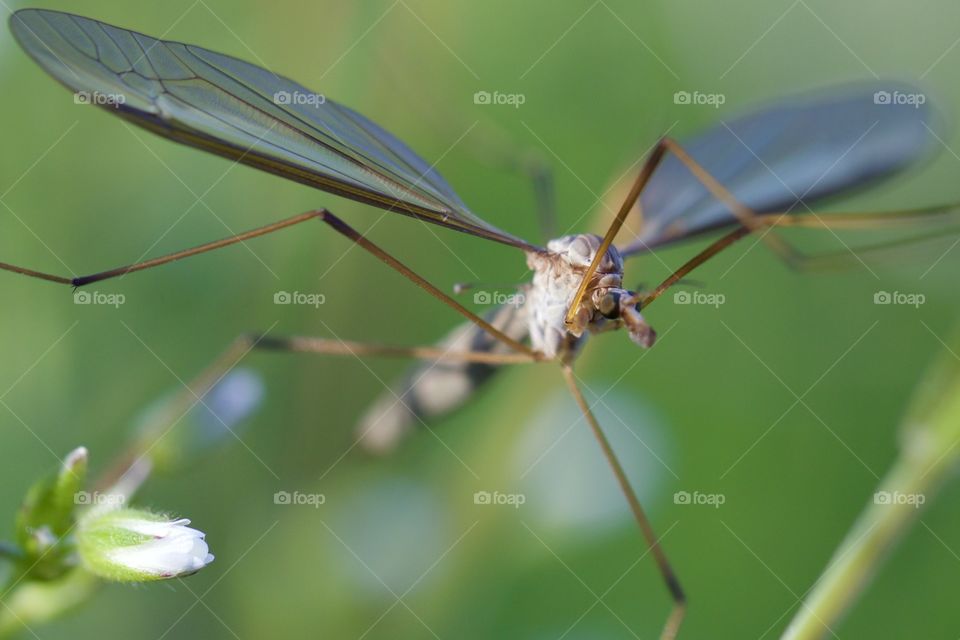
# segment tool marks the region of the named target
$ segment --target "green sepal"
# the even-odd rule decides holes
[[[136,570],[114,562],[109,555],[109,551],[122,547],[134,546],[150,541],[151,537],[131,530],[122,526],[126,522],[136,520],[160,522],[170,520],[167,517],[144,510],[124,508],[110,511],[91,513],[81,520],[77,537],[77,549],[84,569],[103,579],[121,582],[143,582],[163,579],[164,576]]]
[[[49,580],[60,576],[76,564],[70,559],[74,549],[69,536],[76,523],[75,511],[78,501],[77,497],[83,486],[87,468],[87,450],[81,447],[71,452],[65,459],[59,471],[41,480],[28,490],[17,516],[15,526],[17,542],[23,554],[21,562],[27,570],[30,578],[42,580]]]

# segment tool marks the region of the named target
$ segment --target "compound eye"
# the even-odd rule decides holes
[[[620,292],[607,292],[601,299],[598,306],[598,309],[602,316],[608,319],[618,319],[620,316]]]
[[[592,259],[590,247],[587,241],[582,237],[577,237],[570,245],[568,249],[568,253],[575,263],[589,265]]]

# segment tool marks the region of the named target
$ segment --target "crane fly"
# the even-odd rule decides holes
[[[363,442],[372,449],[388,450],[415,422],[432,419],[465,403],[486,379],[507,364],[555,362],[614,474],[674,602],[660,637],[675,638],[687,607],[684,592],[619,461],[577,383],[572,365],[590,335],[623,328],[635,345],[652,347],[656,334],[643,315],[654,301],[697,267],[751,233],[797,269],[827,256],[804,256],[777,233],[779,227],[928,229],[904,241],[920,240],[956,226],[957,205],[949,205],[880,214],[815,214],[805,204],[897,173],[929,155],[931,107],[888,99],[892,91],[910,91],[910,87],[875,84],[793,98],[716,126],[682,144],[664,136],[646,156],[605,235],[575,234],[552,239],[542,247],[495,227],[471,211],[436,169],[387,131],[355,111],[332,101],[278,100],[280,95],[317,95],[293,81],[246,62],[196,46],[162,40],[67,13],[26,8],[13,14],[9,24],[20,45],[43,69],[74,92],[113,99],[90,101],[158,135],[375,207],[516,248],[534,274],[521,304],[504,305],[484,315],[475,314],[325,208],[296,215],[240,234],[156,258],[73,279],[0,262],[3,270],[77,287],[165,264],[317,219],[394,269],[469,321],[434,346],[413,347],[338,341],[311,337],[241,336],[199,379],[207,389],[250,349],[262,348],[322,354],[402,356],[426,361],[397,387],[409,402],[375,402],[360,423]],[[624,259],[711,232],[719,236],[651,291],[635,291],[624,287]],[[613,244],[628,216],[641,224],[633,239],[620,246]],[[876,244],[862,249],[882,251],[890,247]]]

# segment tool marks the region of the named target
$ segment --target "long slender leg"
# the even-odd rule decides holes
[[[576,382],[572,368],[567,364],[562,364],[562,371],[566,382],[600,446],[606,459],[611,467],[618,483],[627,500],[644,538],[656,562],[668,590],[675,604],[661,632],[660,640],[671,640],[676,637],[686,611],[686,598],[681,586],[635,493],[623,468]]]
[[[670,138],[665,138],[661,141],[665,148],[680,160],[697,180],[701,182],[715,198],[724,203],[741,223],[752,231],[767,230],[761,237],[763,241],[789,264],[799,262],[802,258],[798,252],[777,236],[770,232],[770,227],[763,222],[763,218],[771,215],[762,216],[742,203],[724,186],[697,161],[676,141]],[[781,216],[788,214],[784,212]]]
[[[923,245],[960,233],[960,203],[926,208],[878,214],[806,214],[792,215],[771,220],[777,226],[835,230],[855,229],[866,230],[908,230],[915,233],[908,236],[873,244],[850,247],[840,250],[805,256],[794,266],[801,270],[835,270],[864,263],[864,258],[869,256],[875,260],[903,257],[912,251],[926,250]]]
[[[530,347],[511,338],[437,288],[325,209],[320,209],[303,213],[284,220],[233,236],[156,258],[94,274],[70,279],[0,263],[0,269],[54,282],[72,285],[76,287],[125,275],[132,272],[144,270],[241,242],[248,239],[264,235],[314,218],[322,220],[334,229],[383,261],[420,287],[517,352],[539,357]]]
[[[600,263],[623,224],[627,216],[632,209],[656,168],[662,160],[667,150],[666,138],[662,138],[655,146],[645,161],[627,196],[621,206],[617,215],[611,223],[595,256],[585,273],[565,317],[565,322],[568,326],[573,324],[582,299],[590,282]]]
[[[182,413],[198,399],[202,398],[232,369],[251,351],[259,350],[309,353],[321,355],[367,355],[391,357],[401,357],[437,361],[461,361],[504,365],[543,362],[541,358],[524,354],[503,354],[481,351],[450,351],[434,346],[415,346],[411,347],[344,341],[302,336],[270,336],[254,333],[246,333],[235,338],[222,353],[188,384],[180,401],[172,405],[172,411]]]
[[[900,239],[879,243],[855,246],[833,251],[804,255],[800,261],[792,266],[799,271],[835,271],[866,264],[866,259],[870,258],[874,262],[905,257],[912,252],[929,251],[923,244],[938,241],[943,241],[945,237],[942,231],[935,231],[905,239]]]
[[[443,292],[378,246],[368,240],[355,230],[329,212],[324,211],[323,221],[370,253],[449,306],[491,335],[516,351],[537,358],[542,357],[528,346],[508,336],[481,317],[467,309],[449,295]]]
[[[240,362],[247,353],[255,347],[255,336],[242,335],[233,340],[228,347],[198,375],[189,381],[163,408],[162,412],[153,416],[150,425],[142,431],[151,438],[160,437],[175,425],[196,405],[202,403],[207,394]],[[147,454],[154,443],[138,438],[117,459],[115,463],[99,477],[97,488],[104,491],[139,473],[139,469],[151,466]]]
[[[0,262],[0,269],[36,278],[63,284],[69,284],[76,287],[125,275],[134,272],[144,270],[238,243],[295,225],[305,221],[324,216],[324,210],[316,210],[307,212],[233,236],[137,263],[104,271],[89,275],[72,278],[68,278],[36,271]]]
[[[760,215],[742,203],[698,162],[689,155],[679,143],[668,137],[662,137],[646,160],[636,180],[605,235],[597,254],[584,276],[566,316],[566,324],[572,324],[581,300],[598,265],[620,229],[626,217],[638,200],[641,193],[655,170],[667,152],[671,152],[684,164],[694,177],[704,185],[713,196],[728,206],[740,223],[750,231],[764,230],[762,240],[767,244],[790,265],[800,264],[804,257],[777,236],[770,233],[771,226],[764,222],[764,218],[774,217],[770,214]]]
[[[72,279],[70,278],[49,274],[18,266],[0,262],[0,269],[27,276],[61,284],[72,284]]]
[[[781,226],[780,227],[844,229],[896,229],[905,227],[928,228],[927,233],[890,242],[859,247],[851,250],[820,255],[804,256],[793,265],[797,268],[807,270],[823,268],[836,268],[868,254],[889,254],[908,245],[921,243],[941,238],[946,229],[960,230],[960,205],[953,204],[940,206],[881,214],[860,213],[852,214],[775,214],[760,216],[758,228]],[[641,306],[646,307],[692,271],[743,237],[751,233],[752,229],[742,226],[734,229],[713,242],[670,275],[655,289],[643,298]]]
[[[918,208],[883,212],[842,212],[799,213],[783,212],[761,215],[759,223],[766,226],[792,227],[836,230],[867,230],[913,228],[917,229],[926,228],[942,229],[946,227],[952,228],[960,224],[960,203],[949,203]]]
[[[410,347],[327,339],[305,336],[293,336],[279,337],[250,335],[245,338],[252,348],[292,352],[335,355],[366,355],[400,357],[439,361],[454,361],[500,365],[532,363],[542,361],[539,357],[522,353],[498,353],[483,351],[452,351],[436,346],[420,346]]]
[[[721,237],[685,263],[664,280],[659,286],[641,300],[641,308],[645,308],[692,271],[728,247],[741,238],[749,234],[750,230],[745,227],[739,227]]]
[[[530,363],[543,361],[532,356],[517,353],[501,354],[482,351],[450,351],[437,347],[407,347],[334,340],[300,336],[272,336],[250,333],[236,337],[221,354],[185,386],[165,408],[163,414],[156,417],[154,422],[165,429],[174,424],[195,405],[201,403],[207,394],[252,350],[266,350],[309,353],[323,355],[368,355],[394,357],[404,357],[442,362],[456,361],[503,365]],[[102,477],[98,485],[102,489],[112,486],[137,469],[138,463],[144,454],[144,442],[137,441]]]
[[[951,211],[957,213],[956,205],[927,208],[881,215],[794,213],[789,211],[760,214],[743,204],[724,186],[715,178],[677,142],[669,138],[664,138],[663,143],[667,150],[674,154],[708,190],[716,198],[728,206],[740,223],[753,232],[761,232],[761,239],[791,267],[800,270],[836,265],[842,262],[840,253],[823,256],[808,256],[801,253],[773,232],[773,228],[779,226],[794,226],[817,227],[832,230],[836,228],[879,228],[904,224],[915,224]],[[855,259],[846,261],[852,264],[860,261],[857,255],[849,255]],[[865,247],[863,251],[872,251],[875,247]],[[875,249],[886,249],[886,246],[879,246]],[[850,254],[855,250],[847,250]]]

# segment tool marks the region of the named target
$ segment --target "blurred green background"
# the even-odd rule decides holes
[[[121,629],[125,637],[228,638],[652,638],[660,629],[670,602],[613,481],[552,366],[515,368],[501,376],[474,404],[380,460],[352,448],[352,424],[405,365],[391,360],[254,354],[246,362],[266,380],[266,403],[240,437],[178,474],[153,478],[140,502],[186,515],[208,534],[215,565],[186,581],[135,588],[110,585],[88,606],[57,623],[34,629],[38,638],[95,638]],[[157,36],[192,42],[263,64],[370,116],[433,161],[474,210],[498,226],[539,241],[528,181],[480,160],[496,138],[518,153],[539,152],[556,171],[561,229],[597,230],[596,197],[668,127],[681,136],[758,100],[874,74],[920,82],[947,116],[959,115],[960,5],[944,0],[914,2],[565,2],[265,2],[213,0],[136,3],[79,0],[42,3]],[[718,308],[656,304],[647,315],[662,340],[645,354],[619,333],[595,338],[580,361],[580,378],[603,402],[598,412],[630,471],[691,601],[683,638],[777,638],[896,453],[898,417],[956,315],[957,250],[933,265],[953,241],[948,238],[901,264],[875,264],[832,275],[798,275],[747,241],[696,274],[728,301]],[[427,345],[460,321],[456,315],[319,224],[307,226],[95,287],[127,298],[120,308],[75,305],[69,289],[10,275],[1,276],[0,513],[13,515],[29,483],[75,445],[89,446],[95,471],[120,451],[143,408],[197,373],[239,333],[250,330]],[[0,35],[2,122],[0,260],[48,271],[89,273],[206,241],[325,205],[445,289],[460,281],[512,282],[526,273],[522,255],[509,248],[414,223],[134,131],[103,111],[79,105],[26,57],[4,29]],[[960,586],[960,487],[947,486],[836,634],[845,638],[955,638],[960,616],[953,597]],[[886,210],[959,199],[957,152],[945,148],[933,164],[831,207]],[[642,258],[628,263],[628,284],[658,282],[668,271],[658,259]],[[722,110],[673,104],[675,90],[724,93]],[[919,308],[872,304],[877,290],[923,293],[927,302]],[[278,290],[324,293],[320,308],[273,305]],[[476,490],[524,494],[522,507],[474,505]],[[276,491],[325,494],[320,508],[273,504]],[[521,108],[474,104],[480,90],[524,94]],[[724,494],[721,508],[674,504],[677,491]],[[658,253],[665,264],[676,268],[697,249],[689,245]],[[835,238],[807,234],[803,246],[835,251]]]

